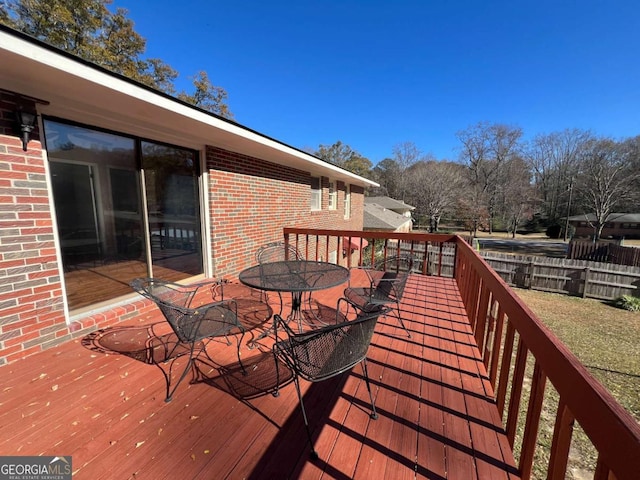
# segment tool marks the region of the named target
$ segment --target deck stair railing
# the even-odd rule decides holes
[[[457,283],[494,395],[496,406],[503,419],[506,434],[512,448],[519,452],[518,469],[523,479],[531,477],[546,386],[551,383],[559,397],[546,475],[549,480],[565,479],[575,421],[579,423],[598,454],[594,475],[595,480],[638,479],[640,474],[640,425],[587,370],[583,364],[550,331],[462,237],[449,235],[284,228],[285,242],[293,243],[306,258],[333,261],[349,267],[374,264],[390,255],[411,254],[420,262],[414,273],[452,277]],[[532,368],[530,387],[524,387],[527,368]],[[524,425],[523,431],[518,433],[518,424]]]

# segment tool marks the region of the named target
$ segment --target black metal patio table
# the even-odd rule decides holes
[[[349,278],[349,269],[332,263],[306,260],[290,260],[266,263],[251,267],[240,272],[239,277],[240,282],[251,287],[266,291],[281,292],[290,292],[292,296],[292,306],[288,320],[297,322],[300,330],[302,330],[302,298],[304,293],[331,288],[345,283]],[[312,299],[309,294],[308,303]],[[281,302],[281,313],[283,307]]]

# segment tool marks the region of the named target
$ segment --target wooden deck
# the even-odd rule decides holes
[[[270,393],[275,385],[275,368],[268,348],[242,349],[243,361],[250,366],[247,377],[240,375],[234,348],[222,343],[210,343],[209,354],[224,367],[206,372],[208,380],[193,385],[183,381],[170,404],[164,402],[165,385],[160,369],[127,356],[90,349],[91,342],[74,341],[0,368],[0,451],[2,455],[71,455],[76,479],[199,479],[370,478],[490,479],[517,478],[513,457],[494,402],[491,388],[463,308],[459,292],[452,279],[411,275],[402,304],[405,323],[412,333],[410,340],[392,315],[380,320],[369,353],[369,366],[379,417],[375,422],[368,417],[370,404],[359,366],[338,378],[316,384],[302,383],[319,460],[311,461],[295,388],[289,382],[275,399]],[[342,288],[315,293],[316,300],[334,306]],[[135,318],[130,332],[161,318]]]

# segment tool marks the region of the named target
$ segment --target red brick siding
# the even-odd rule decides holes
[[[215,275],[219,277],[236,276],[239,271],[255,263],[254,254],[260,245],[283,238],[281,230],[285,227],[307,227],[361,230],[364,195],[363,188],[351,186],[352,206],[351,220],[344,220],[344,183],[338,183],[338,204],[336,210],[328,210],[328,178],[322,177],[323,203],[321,211],[310,211],[310,183],[311,175],[307,172],[209,146],[206,151],[206,166],[209,176],[209,191],[212,245]]]
[[[14,123],[15,98],[3,92],[0,97],[0,274],[3,280],[0,286],[0,364],[7,363],[43,349],[68,333],[64,316],[62,293],[54,242],[52,213],[48,202],[45,166],[37,130],[28,145],[28,151],[24,151]],[[34,104],[26,107],[35,108]]]
[[[606,223],[602,230],[601,237],[604,238],[610,237],[619,238],[623,237],[629,239],[640,238],[640,227],[637,223],[635,228],[628,227],[623,229],[621,224],[616,222],[611,223]],[[594,228],[589,225],[583,225],[584,222],[573,222],[572,220],[571,225],[575,227],[574,237],[592,237],[595,233]]]

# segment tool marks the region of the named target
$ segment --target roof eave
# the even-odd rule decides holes
[[[349,183],[366,187],[379,185],[375,182],[328,163],[312,155],[232,121],[225,119],[78,58],[4,26],[0,26],[0,64],[4,65],[0,72],[0,87],[47,101],[49,105],[38,105],[39,113],[91,124],[101,127],[194,148],[211,145],[310,172],[314,175],[328,176]]]

